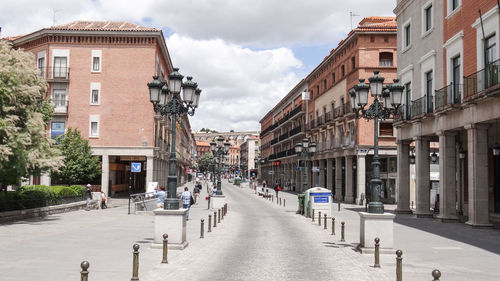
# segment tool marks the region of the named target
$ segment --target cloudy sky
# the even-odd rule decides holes
[[[1,5],[0,22],[3,37],[28,33],[42,28],[77,20],[105,20],[126,21],[162,29],[174,64],[185,75],[192,75],[203,91],[196,114],[191,119],[193,129],[209,128],[221,131],[244,131],[260,129],[259,120],[327,55],[350,30],[351,23],[349,12],[359,15],[352,20],[354,27],[364,16],[391,16],[397,0],[155,0],[14,0],[0,0]]]

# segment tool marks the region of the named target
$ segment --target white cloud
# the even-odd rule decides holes
[[[283,94],[293,87],[299,78],[294,74],[294,70],[301,67],[302,63],[297,59],[289,49],[284,48],[256,51],[233,44],[228,43],[220,39],[208,40],[197,40],[175,34],[167,39],[167,44],[173,60],[174,65],[182,67],[180,72],[186,75],[192,75],[203,91],[200,100],[200,105],[191,121],[193,128],[198,130],[204,127],[219,130],[259,130],[260,126],[258,122],[263,115],[282,98]]]

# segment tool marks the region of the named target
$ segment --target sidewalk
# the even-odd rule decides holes
[[[417,218],[412,215],[398,215],[394,222],[394,251],[400,248],[403,252],[403,272],[404,280],[432,280],[431,270],[438,269],[442,272],[442,280],[462,280],[467,281],[473,279],[482,281],[499,280],[500,270],[498,266],[500,262],[500,229],[481,229],[473,228],[462,223],[444,223],[434,219]],[[336,231],[338,238],[340,231],[340,222],[345,221],[346,242],[355,245],[359,244],[359,234],[360,222],[358,212],[365,211],[364,206],[341,203],[341,211],[337,212],[337,202],[334,202],[334,216],[336,220]],[[286,209],[276,205],[276,198],[274,204],[277,208],[283,208],[287,212],[298,210],[298,200],[297,195],[286,192],[279,192],[279,197],[286,198]],[[395,276],[395,254],[381,255],[381,270]],[[367,265],[373,265],[373,255],[359,255],[360,260]],[[395,205],[385,205],[386,212],[393,212]],[[329,220],[327,232],[331,233],[331,220]],[[297,215],[299,219],[308,220],[312,219]],[[318,230],[324,228],[317,226]]]

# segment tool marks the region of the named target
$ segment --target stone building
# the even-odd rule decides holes
[[[15,48],[20,48],[33,53],[41,75],[46,79],[49,85],[47,95],[54,107],[54,115],[47,132],[54,138],[64,133],[69,127],[78,129],[84,138],[88,139],[94,154],[101,158],[102,166],[102,176],[93,183],[106,193],[113,194],[127,190],[132,178],[133,193],[144,190],[146,183],[154,181],[166,186],[168,171],[168,159],[171,134],[170,121],[166,118],[156,115],[150,102],[147,84],[155,74],[165,81],[173,68],[170,56],[161,30],[124,22],[96,21],[76,21],[67,24],[46,28],[11,39]],[[184,168],[192,165],[194,142],[188,118],[184,117],[177,122],[177,131],[176,149],[178,160],[178,173],[179,185],[185,180]],[[142,166],[141,172],[131,175],[130,170],[131,162],[140,162]],[[33,183],[39,182],[38,177],[33,177],[29,180]],[[45,177],[41,183],[50,184],[50,179]]]
[[[440,1],[423,1],[399,0],[395,9],[398,25],[398,73],[406,87],[405,113],[395,125],[397,129],[398,163],[398,212],[414,212],[418,216],[430,216],[434,213],[443,220],[456,220],[461,219],[474,226],[487,226],[500,220],[500,148],[497,144],[500,138],[498,120],[500,116],[499,83],[499,12],[497,2],[493,0],[471,1],[452,0]],[[438,158],[440,179],[438,186],[432,186],[429,176],[431,141],[439,144]],[[415,158],[416,175],[415,188],[416,208],[412,211],[410,201],[411,195],[409,170]],[[438,205],[429,204],[433,188],[439,195]],[[414,146],[414,151],[410,156],[410,151]]]

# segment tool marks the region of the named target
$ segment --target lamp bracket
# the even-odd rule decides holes
[[[370,120],[375,118],[384,119],[394,118],[395,118],[401,114],[400,109],[399,111],[399,106],[394,108],[387,108],[377,99],[379,98],[375,98],[372,104],[366,109],[363,106],[359,109],[355,111],[356,117],[356,118],[360,118],[361,117],[367,120]]]

